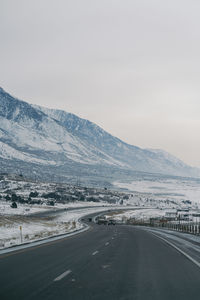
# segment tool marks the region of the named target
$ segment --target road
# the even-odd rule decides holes
[[[128,299],[135,300],[182,300],[186,299],[195,300],[200,299],[200,268],[193,263],[175,249],[148,231],[132,226],[104,226],[92,225],[90,230],[81,234],[39,246],[5,254],[0,256],[0,299],[21,299],[32,299],[43,300],[47,299],[88,300],[124,300]]]
[[[34,213],[25,215],[28,217],[26,218],[30,218],[34,217],[32,218],[38,217],[42,218],[44,217],[48,217],[48,216],[60,214],[67,211],[67,212],[72,211],[80,210],[83,209],[98,208],[101,206],[82,206],[78,207],[74,207],[62,208],[57,208],[50,210],[45,211],[41,211]],[[109,207],[108,208],[109,210]]]
[[[78,207],[58,208],[57,208],[50,210],[44,211],[40,211],[35,213],[27,214],[26,217],[29,218],[33,218],[37,217],[44,218],[49,216],[54,215],[60,214],[64,212],[74,211],[83,209],[89,209],[100,208],[104,209],[102,211],[108,210],[108,211],[113,209],[116,211],[126,210],[126,211],[130,210],[134,210],[135,209],[140,210],[145,209],[145,207],[141,208],[135,207],[135,206],[127,208],[128,207],[118,206],[120,207],[114,206],[80,206]]]

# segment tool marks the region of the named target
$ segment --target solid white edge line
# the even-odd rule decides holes
[[[67,271],[63,273],[54,279],[54,281],[58,281],[62,279],[68,275],[72,272],[71,270],[67,270]]]
[[[179,248],[180,247],[175,246],[175,245],[164,238],[156,234],[151,231],[148,231],[152,234],[158,238],[162,240],[174,248],[179,252],[182,254],[191,261],[197,266],[200,268],[200,263],[194,259],[189,255]]]

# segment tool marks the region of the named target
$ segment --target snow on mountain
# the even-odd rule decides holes
[[[163,159],[167,161],[169,161],[169,163],[173,163],[177,165],[177,166],[184,167],[185,165],[181,160],[174,156],[164,150],[160,149],[145,149],[148,151],[152,152],[156,154],[158,158]]]
[[[200,175],[199,171],[185,164],[180,160],[162,150],[142,149],[138,147],[130,145],[111,135],[95,124],[87,120],[80,118],[76,115],[59,110],[51,109],[29,104],[13,97],[0,88],[0,158],[4,160],[4,166],[7,160],[18,161],[29,163],[38,164],[42,166],[53,165],[75,171],[78,165],[80,171],[80,166],[87,165],[87,168],[92,168],[94,174],[99,173],[103,166],[110,167],[109,171],[111,174],[117,170],[123,169],[166,174],[193,176]],[[60,172],[58,168],[56,172]]]
[[[27,157],[33,154],[37,154],[38,157],[46,159],[48,161],[54,159],[55,163],[60,164],[66,159],[69,159],[76,162],[91,164],[103,163],[121,165],[121,162],[118,162],[93,146],[89,148],[87,144],[78,137],[74,136],[63,126],[57,121],[44,113],[38,109],[33,107],[27,103],[17,100],[5,92],[1,88],[0,93],[1,106],[0,107],[0,127],[1,141],[16,149],[21,150],[27,153],[26,157],[22,158],[27,161]],[[19,160],[21,156],[16,155]],[[9,154],[8,157],[10,159]]]
[[[155,172],[167,174],[182,175],[190,176],[191,175],[196,176],[199,174],[199,170],[193,169],[185,164],[179,159],[163,150],[151,149],[142,149],[138,147],[130,145],[111,135],[95,124],[87,120],[80,118],[73,114],[64,111],[46,108],[42,107],[38,107],[41,111],[58,121],[69,131],[74,135],[79,137],[91,145],[95,145],[99,149],[110,156],[122,162],[126,167],[130,167],[136,170],[150,172]]]
[[[6,159],[13,159],[22,160],[28,162],[40,164],[50,164],[54,165],[56,163],[53,161],[49,161],[43,160],[33,156],[27,155],[27,154],[17,150],[0,141],[0,157]]]

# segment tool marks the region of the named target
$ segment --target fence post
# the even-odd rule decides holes
[[[20,224],[20,235],[21,245],[23,241],[22,236],[22,226]]]

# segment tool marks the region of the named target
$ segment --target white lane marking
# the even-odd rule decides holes
[[[109,242],[107,242],[106,241],[105,246],[109,245]]]
[[[159,238],[174,248],[182,254],[191,261],[197,266],[200,268],[200,263],[194,259],[189,255],[178,247],[176,246],[175,245],[164,238],[159,236],[159,235],[154,234],[156,233],[151,232],[153,235]]]
[[[67,270],[67,271],[63,273],[59,276],[54,279],[54,281],[58,281],[62,279],[68,275],[72,272],[71,270]]]
[[[109,263],[108,265],[102,265],[102,268],[105,269],[109,267],[110,267]]]
[[[112,237],[112,241],[114,238],[115,237]]]
[[[95,255],[100,251],[96,251],[92,253],[93,257]]]

